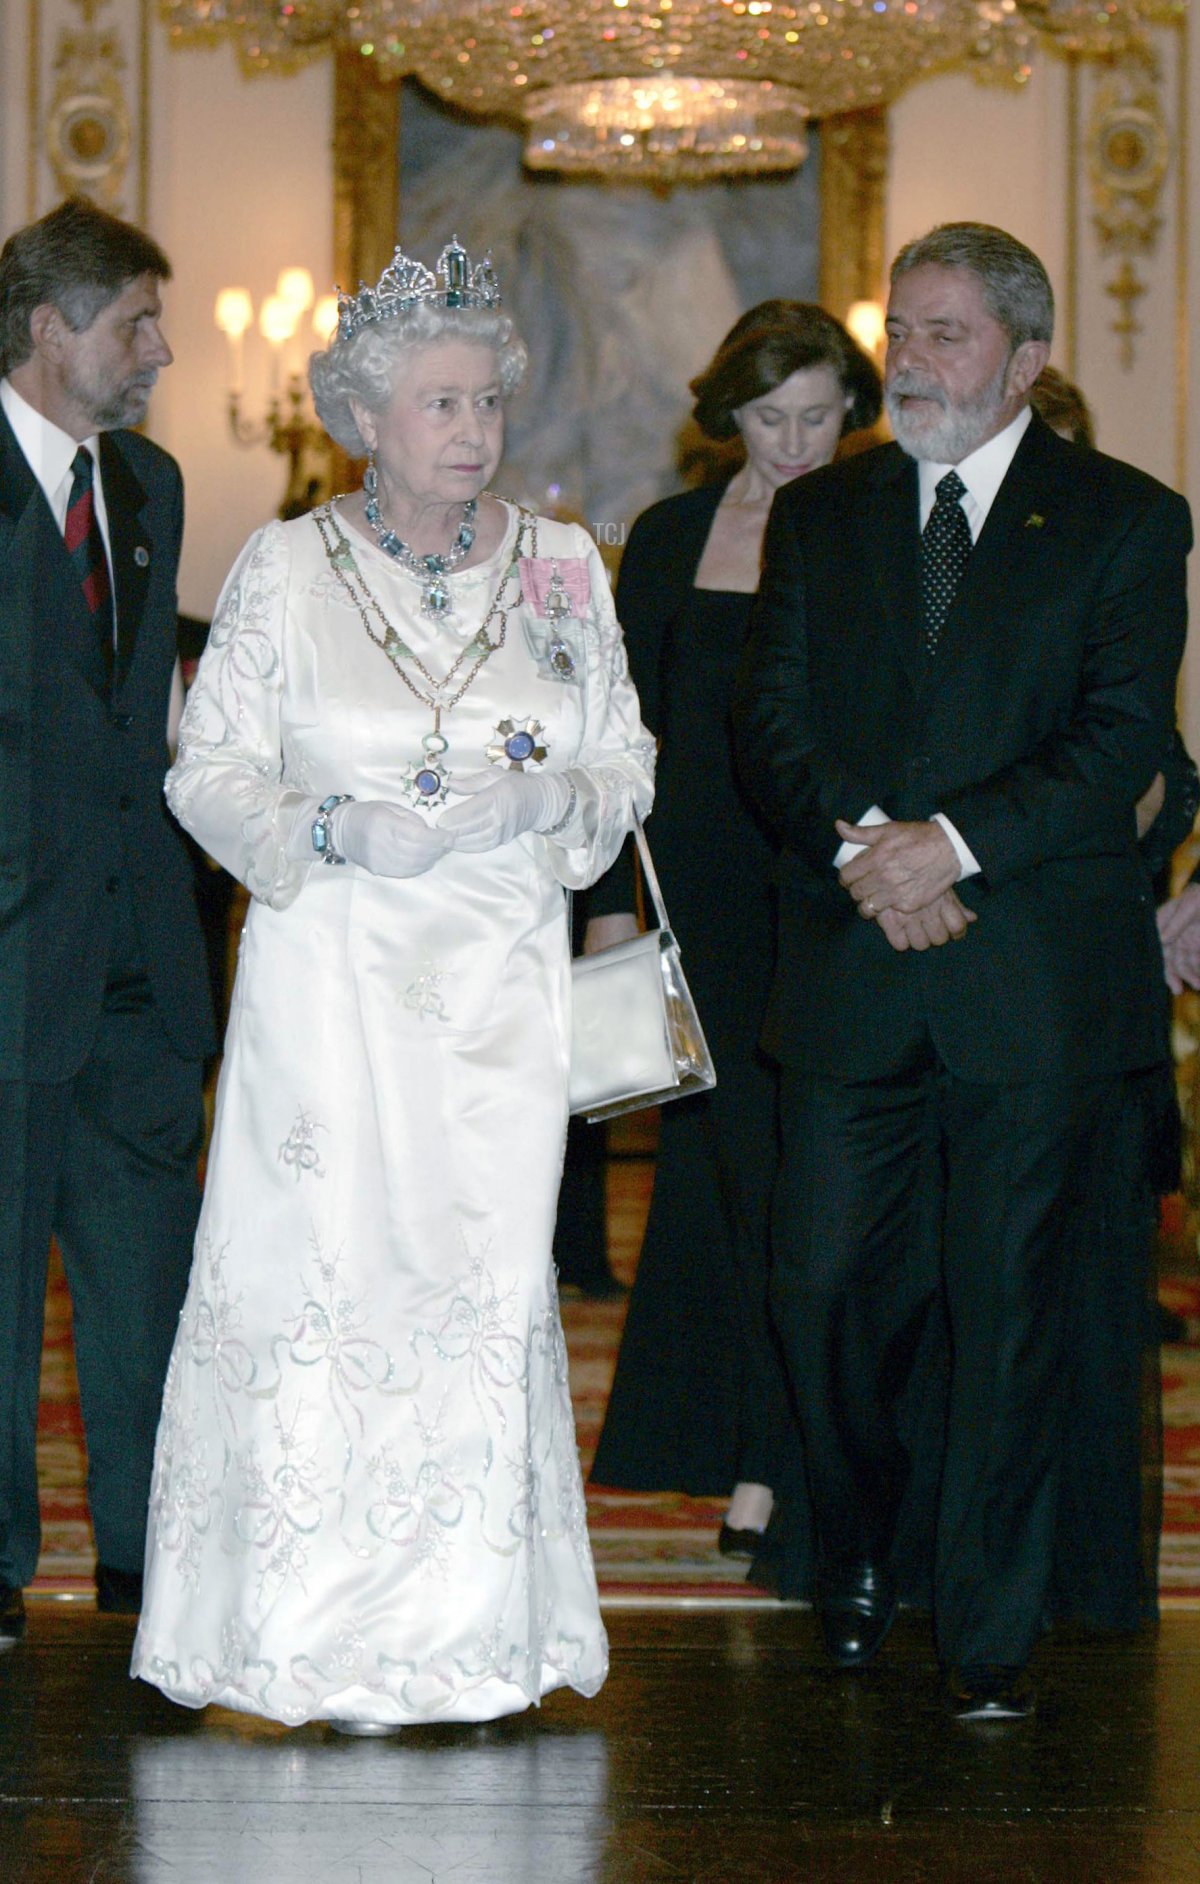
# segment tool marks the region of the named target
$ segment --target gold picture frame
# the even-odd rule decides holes
[[[397,81],[380,82],[371,61],[352,50],[335,53],[333,149],[334,197],[334,279],[352,289],[360,280],[375,281],[393,253],[398,225],[399,185],[397,162],[401,89]],[[887,113],[881,106],[824,120],[821,127],[820,302],[841,319],[854,301],[880,299],[884,282],[884,218],[888,155]]]

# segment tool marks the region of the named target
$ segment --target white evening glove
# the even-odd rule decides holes
[[[395,878],[413,877],[428,871],[449,848],[446,838],[436,829],[429,826],[415,811],[385,801],[349,802],[336,808],[330,816],[330,833],[336,849],[350,861],[377,875]]]
[[[568,773],[488,772],[453,778],[451,790],[467,799],[441,815],[437,828],[455,850],[470,853],[489,851],[509,843],[527,830],[557,835],[571,821],[575,806],[575,790]]]
[[[335,853],[377,875],[395,878],[413,877],[428,871],[449,848],[446,839],[413,811],[386,801],[357,802],[351,799],[335,807],[329,815],[328,832]],[[314,861],[310,830],[320,803],[313,800],[301,803],[289,844],[289,855],[298,861]]]

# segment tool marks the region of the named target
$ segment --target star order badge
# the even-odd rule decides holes
[[[493,740],[485,749],[489,763],[522,772],[527,766],[540,766],[545,762],[549,748],[544,742],[544,728],[538,720],[529,718],[519,721],[513,718],[505,718],[495,727]]]
[[[438,729],[422,738],[423,760],[419,763],[406,765],[401,778],[401,792],[409,805],[431,807],[445,802],[450,786],[450,778],[441,758],[448,748],[448,742]]]

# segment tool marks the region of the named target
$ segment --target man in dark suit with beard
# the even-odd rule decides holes
[[[776,1202],[773,1303],[804,1428],[819,1544],[816,1601],[828,1649],[841,1666],[865,1664],[879,1648],[895,1609],[890,1553],[909,1464],[893,1421],[926,1298],[912,1211],[931,1125],[944,1166],[943,1277],[953,1334],[953,1367],[934,1574],[935,1635],[954,1711],[963,1720],[1019,1718],[1034,1704],[1024,1669],[1041,1625],[1052,1551],[1062,1410],[1060,1352],[1070,1238],[1064,1233],[1096,1129],[1121,1074],[1162,1058],[1164,1015],[1143,993],[1161,971],[1150,886],[1138,856],[1134,808],[1167,752],[1184,630],[1189,517],[1183,500],[1131,467],[1065,443],[1028,409],[1031,389],[1050,354],[1054,300],[1041,262],[1002,230],[959,223],[908,245],[893,264],[885,399],[897,441],[802,479],[777,494],[766,538],[764,575],[735,711],[743,769],[784,840],[779,959],[766,1040],[784,1067],[784,1167]]]
[[[138,1609],[153,1446],[165,1369],[187,1278],[198,1200],[196,1159],[202,1136],[201,1064],[213,1045],[211,1010],[188,861],[161,798],[176,634],[175,584],[183,520],[180,472],[167,454],[126,428],[142,421],[158,371],[172,359],[161,332],[159,285],[171,272],[164,253],[140,231],[77,200],[11,236],[0,253],[0,795],[4,815],[0,882],[0,1562],[0,1645],[24,1634],[23,1586],[34,1576],[40,1541],[35,1445],[47,1252],[56,1233],[70,1283],[101,1609]]]

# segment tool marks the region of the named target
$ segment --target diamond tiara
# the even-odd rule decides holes
[[[397,246],[393,258],[373,289],[361,281],[358,294],[352,297],[338,290],[338,339],[347,340],[368,324],[397,317],[422,301],[449,308],[497,308],[502,301],[490,251],[474,266],[455,235],[439,255],[436,275]]]

